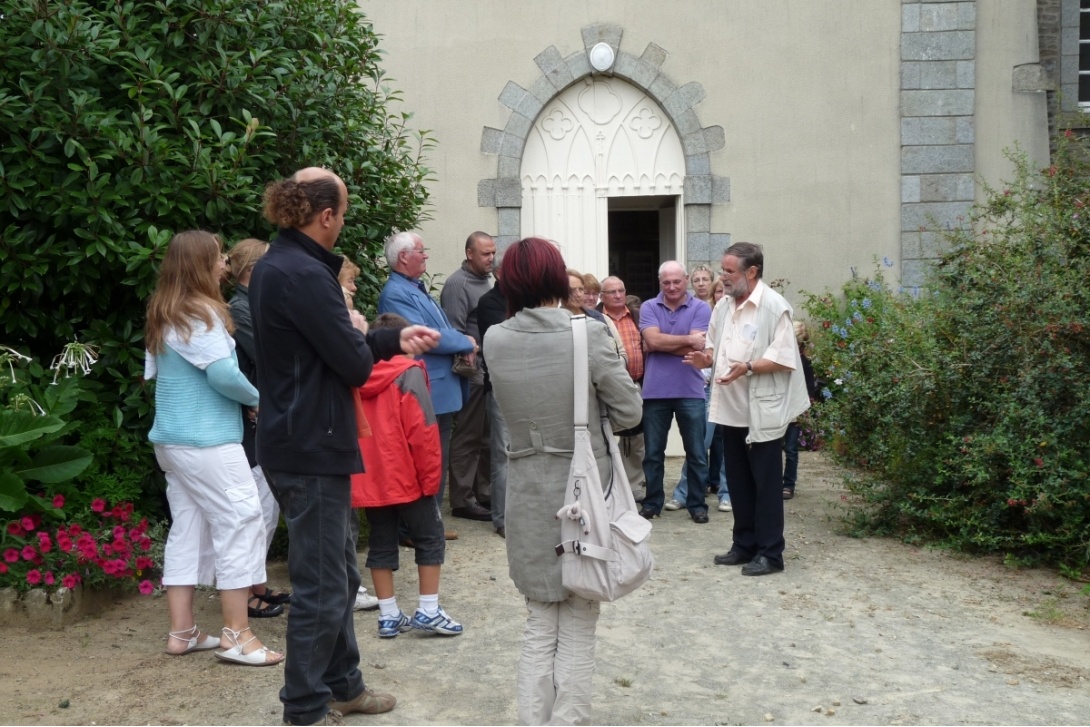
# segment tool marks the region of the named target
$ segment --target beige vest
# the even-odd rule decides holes
[[[751,375],[749,383],[749,430],[746,442],[760,442],[773,440],[784,436],[787,426],[810,407],[800,355],[796,345],[794,370]],[[759,337],[754,343],[753,361],[761,359],[774,337],[777,322],[784,312],[791,313],[791,307],[782,296],[767,286],[761,297],[756,320]],[[712,349],[717,352],[725,318],[730,306],[724,305],[717,308],[715,329],[717,334]]]

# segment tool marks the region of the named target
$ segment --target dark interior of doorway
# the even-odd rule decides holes
[[[657,271],[662,261],[662,241],[661,232],[666,222],[672,229],[676,198],[671,196],[643,196],[639,197],[618,197],[609,199],[608,224],[609,264],[610,275],[616,275],[624,281],[627,292],[645,300],[658,294]]]

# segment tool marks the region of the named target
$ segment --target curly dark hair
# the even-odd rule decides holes
[[[264,195],[264,216],[271,222],[281,228],[298,228],[303,227],[313,220],[322,210],[331,209],[338,212],[343,201],[340,186],[334,176],[328,176],[301,182],[290,178],[271,183],[266,188]]]

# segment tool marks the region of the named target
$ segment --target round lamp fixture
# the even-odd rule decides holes
[[[603,72],[612,67],[615,59],[615,54],[611,46],[604,42],[599,42],[590,49],[588,55],[590,64],[597,72]]]

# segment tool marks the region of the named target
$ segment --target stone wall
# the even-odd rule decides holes
[[[62,629],[102,610],[116,601],[117,595],[111,591],[90,591],[78,586],[74,590],[62,587],[51,590],[37,588],[22,594],[12,588],[0,588],[0,627],[18,626],[31,628]]]
[[[938,2],[931,0],[903,0],[901,24],[901,213],[902,285],[909,286],[921,284],[927,266],[942,250],[944,231],[966,224],[975,197],[975,117],[976,1]]]

